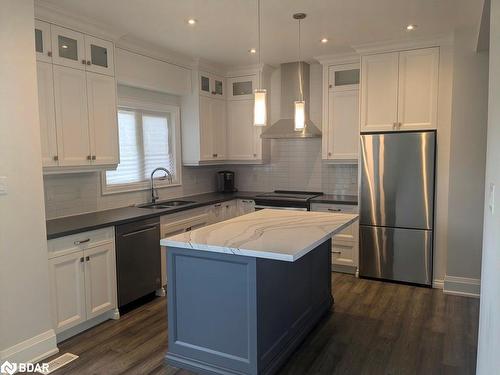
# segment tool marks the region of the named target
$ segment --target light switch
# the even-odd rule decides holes
[[[494,212],[495,204],[495,185],[494,183],[490,183],[489,196],[489,207],[490,211],[493,215]]]
[[[0,176],[0,195],[7,195],[8,191],[7,177],[5,176]]]

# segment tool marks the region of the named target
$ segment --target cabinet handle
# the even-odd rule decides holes
[[[82,262],[84,262],[84,258],[82,256],[80,259],[80,262],[84,263]]]
[[[90,261],[90,256],[86,256],[85,260],[88,261]]]
[[[393,125],[393,129],[394,131],[397,127],[397,122],[394,122]]]
[[[330,152],[328,152],[328,156],[331,156],[333,154]]]
[[[211,94],[214,95],[217,93],[214,91],[212,91]]]
[[[91,65],[91,61],[89,60],[87,60],[86,63],[87,65]]]
[[[188,232],[192,230],[192,229],[191,225],[189,228],[188,226],[185,230],[185,232]]]
[[[96,160],[96,155],[93,155],[92,158],[92,160]]]
[[[401,122],[398,122],[398,130],[401,128],[402,124]]]
[[[217,157],[218,154],[213,154],[212,157]]]
[[[214,207],[216,208],[221,206],[220,202],[219,204],[215,204]]]
[[[331,88],[334,86],[331,84],[330,83],[328,87]]]
[[[337,208],[338,209],[328,208],[328,211],[333,212],[341,212],[342,210],[343,209]]]
[[[85,65],[86,65],[86,60],[82,59],[82,64]]]
[[[58,155],[54,155],[56,156],[53,156],[53,160],[56,161],[58,161]]]
[[[87,160],[92,160],[92,159],[91,155],[87,155]]]
[[[49,57],[52,57],[52,51],[48,51],[47,54]]]
[[[88,238],[84,240],[80,240],[74,241],[74,245],[78,245],[77,246],[84,243],[90,242],[90,238]]]
[[[341,253],[341,251],[332,251],[333,254],[337,254],[340,255]]]
[[[255,157],[257,157],[257,154],[255,153],[252,155]]]

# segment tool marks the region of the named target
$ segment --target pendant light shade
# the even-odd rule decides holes
[[[267,125],[267,102],[266,98],[267,94],[266,90],[260,87],[262,80],[261,54],[261,25],[260,4],[260,0],[257,0],[258,18],[258,43],[259,65],[260,75],[259,84],[259,88],[254,91],[254,126],[263,127]]]
[[[254,126],[266,126],[267,122],[267,110],[266,99],[267,93],[265,89],[258,89],[254,91]]]
[[[294,117],[295,131],[303,131],[305,127],[305,101],[295,101],[294,104]]]
[[[297,13],[293,15],[294,19],[298,21],[298,68],[299,84],[300,100],[294,101],[294,130],[298,132],[304,131],[306,118],[305,109],[305,103],[303,95],[302,69],[301,58],[301,21],[306,17],[306,13]]]

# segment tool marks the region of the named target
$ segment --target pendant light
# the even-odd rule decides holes
[[[294,127],[295,131],[303,131],[305,127],[305,102],[303,96],[302,68],[301,57],[301,21],[306,17],[306,13],[297,13],[293,15],[294,20],[298,20],[298,65],[299,85],[300,99],[294,102]]]
[[[267,107],[266,98],[267,94],[266,90],[261,88],[262,77],[261,56],[261,21],[260,0],[257,0],[258,18],[258,44],[259,66],[259,88],[254,91],[254,126],[262,127],[267,125]]]

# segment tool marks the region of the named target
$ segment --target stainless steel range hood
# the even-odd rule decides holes
[[[308,63],[302,62],[302,72],[303,94],[305,102],[306,124],[304,130],[299,132],[294,130],[294,102],[300,97],[299,80],[298,70],[300,65],[297,61],[292,63],[286,63],[281,65],[281,107],[280,105],[281,114],[280,119],[270,126],[265,128],[260,138],[269,139],[286,139],[309,138],[321,138],[321,132],[309,118],[309,105],[310,101],[309,94],[309,75],[310,69]]]

